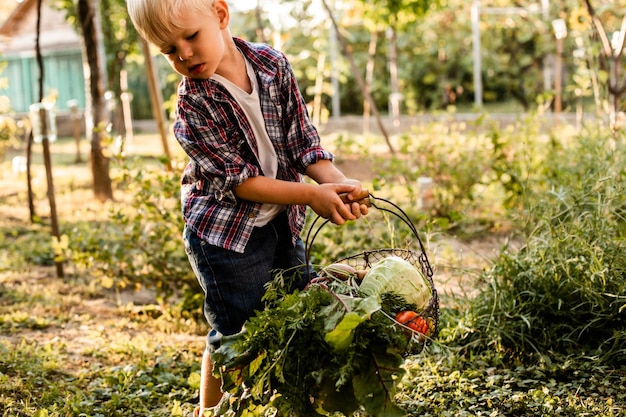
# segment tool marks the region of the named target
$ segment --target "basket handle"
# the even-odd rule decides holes
[[[370,207],[374,207],[381,211],[387,212],[396,216],[409,228],[416,238],[420,248],[420,258],[426,270],[425,273],[431,278],[434,272],[426,255],[426,250],[417,230],[407,213],[402,210],[398,205],[384,198],[378,198],[371,194],[367,190],[363,190],[359,200],[355,200]],[[305,255],[307,265],[310,265],[310,255],[313,243],[322,229],[331,220],[325,219],[318,215],[313,221],[309,228],[305,241]],[[380,204],[376,204],[375,201],[387,204],[390,208]],[[343,198],[342,196],[342,200],[347,201],[347,192]],[[323,222],[316,226],[319,221]]]
[[[306,262],[308,266],[310,263],[310,253],[313,241],[314,241],[317,235],[321,230],[323,226],[330,222],[330,219],[325,219],[318,215],[314,220],[309,229],[305,241],[305,248]],[[362,189],[356,200],[348,200],[348,193],[340,193],[339,195],[344,203],[357,202],[357,203],[366,205],[368,207],[372,207],[372,202],[370,198],[370,194],[368,189]],[[322,222],[316,229],[315,226],[318,221]],[[372,194],[371,198],[375,198]]]

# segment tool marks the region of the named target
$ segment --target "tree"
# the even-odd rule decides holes
[[[100,200],[112,199],[112,189],[109,178],[108,169],[109,163],[102,140],[111,135],[120,135],[122,145],[132,136],[132,127],[130,109],[130,96],[127,85],[126,65],[128,56],[139,53],[138,34],[129,20],[124,0],[105,0],[98,2],[71,0],[58,0],[55,4],[57,8],[65,11],[67,19],[83,37],[83,54],[86,68],[90,68],[85,75],[87,102],[85,113],[87,124],[87,136],[92,144],[90,158],[94,180],[94,192]],[[115,110],[110,115],[104,91],[113,91],[110,103]],[[96,38],[85,41],[85,34]],[[108,23],[99,27],[102,20]],[[99,61],[94,61],[91,57],[97,57]],[[84,20],[93,19],[93,23]],[[81,6],[82,12],[78,11]]]
[[[103,42],[106,59],[106,90],[113,93],[107,105],[112,104],[113,111],[109,115],[110,123],[107,127],[110,134],[122,138],[120,148],[128,141],[132,140],[132,126],[130,106],[130,95],[128,89],[128,81],[126,68],[127,58],[131,55],[139,54],[139,37],[134,27],[130,22],[125,1],[121,0],[100,0],[99,7],[101,22],[108,22],[102,25]]]
[[[376,0],[372,2],[364,2],[364,6],[368,10],[367,17],[377,26],[384,24],[386,21],[387,28],[386,33],[388,41],[388,66],[390,77],[390,106],[395,125],[399,125],[400,103],[402,97],[400,85],[398,66],[398,32],[412,23],[421,18],[431,9],[438,6],[439,1],[415,0]]]
[[[601,68],[607,72],[607,81],[609,116],[609,124],[612,130],[616,130],[617,126],[617,115],[620,109],[620,104],[621,98],[626,92],[626,79],[622,80],[619,79],[620,75],[619,70],[624,67],[621,61],[626,43],[626,15],[623,16],[618,30],[613,33],[613,39],[609,39],[605,25],[602,21],[601,17],[589,0],[585,0],[585,5],[589,14],[601,45],[600,62]],[[611,17],[616,21],[615,15],[612,15],[613,10],[607,10]]]
[[[341,33],[332,11],[326,0],[322,0],[322,4],[327,11],[331,22],[335,30],[341,48],[353,71],[353,75],[357,81],[360,89],[366,100],[370,103],[371,109],[378,123],[378,126],[385,140],[391,154],[395,155],[395,150],[392,144],[391,144],[389,136],[383,124],[382,123],[380,115],[368,88],[367,88],[353,57],[352,53],[345,38]]]
[[[46,172],[48,191],[48,198],[50,206],[50,213],[52,233],[52,237],[58,240],[60,236],[56,206],[51,163],[50,149],[49,144],[47,120],[48,113],[44,108],[39,111],[40,129],[42,137],[43,156]],[[45,73],[44,72],[43,57],[41,51],[40,44],[41,12],[42,0],[38,0],[37,5],[36,40],[36,55],[39,73],[39,103],[43,102],[43,90]],[[57,277],[64,278],[63,264],[61,260],[55,259],[57,273]],[[32,144],[32,133],[29,138],[29,144]]]
[[[112,183],[109,173],[109,157],[105,155],[103,143],[106,132],[105,128],[107,120],[106,106],[104,98],[104,59],[102,51],[102,38],[100,26],[99,12],[96,0],[77,0],[77,16],[83,37],[83,58],[87,62],[85,76],[87,100],[85,115],[87,122],[87,136],[91,144],[90,162],[93,180],[93,190],[95,197],[101,201],[113,199]]]

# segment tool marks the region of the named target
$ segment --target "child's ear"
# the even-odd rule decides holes
[[[215,0],[214,3],[215,12],[218,17],[220,22],[220,26],[223,28],[227,27],[229,23],[229,10],[227,2],[224,0]]]

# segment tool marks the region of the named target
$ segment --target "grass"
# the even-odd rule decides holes
[[[203,331],[186,332],[185,323],[151,305],[120,304],[114,293],[103,291],[96,294],[84,288],[89,285],[85,282],[57,279],[50,268],[37,268],[20,274],[2,273],[0,288],[0,408],[3,416],[166,416],[188,415],[197,401],[199,359],[204,345]],[[552,361],[530,366],[525,365],[511,366],[504,363],[495,351],[471,356],[442,344],[433,346],[428,353],[409,358],[406,364],[408,375],[401,381],[398,399],[411,416],[574,416],[593,415],[605,417],[623,415],[626,398],[626,374],[623,370],[597,367],[591,362],[569,360],[565,357],[553,357]],[[444,318],[458,323],[460,318],[444,311]]]
[[[88,283],[72,278],[60,280],[50,268],[37,268],[16,273],[4,272],[0,278],[0,401],[5,416],[59,415],[146,416],[182,415],[184,409],[191,410],[197,393],[197,384],[190,383],[198,369],[198,360],[205,345],[199,326],[180,320],[150,304],[142,306],[120,303],[119,295],[109,291],[91,292]],[[180,414],[173,413],[175,404],[180,404]]]
[[[65,279],[56,278],[50,245],[45,180],[40,155],[35,155],[36,210],[42,221],[33,224],[29,221],[23,176],[12,174],[9,162],[14,153],[5,159],[0,180],[3,198],[0,205],[0,416],[187,416],[197,403],[199,362],[205,343],[206,325],[182,313],[176,299],[168,301],[157,300],[154,293],[144,288],[108,289],[101,286],[92,272],[67,263]],[[426,353],[406,359],[407,376],[400,381],[398,400],[411,416],[621,416],[626,412],[626,369],[603,366],[578,356],[546,352],[533,364],[517,362],[495,346],[480,351],[456,346],[453,341],[469,328],[468,301],[482,284],[480,276],[507,240],[507,236],[484,233],[469,240],[459,240],[447,230],[428,229],[425,237],[431,261],[435,267],[435,279],[442,296],[442,328],[439,340]],[[101,204],[92,201],[89,185],[90,174],[86,163],[74,164],[73,141],[63,139],[53,145],[56,198],[63,230],[70,231],[79,224],[99,224],[106,220],[110,209],[124,205],[132,196],[116,191],[116,202]],[[138,137],[128,152],[154,164],[161,148],[152,135]]]

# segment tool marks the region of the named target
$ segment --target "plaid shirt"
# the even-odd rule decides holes
[[[183,78],[178,88],[177,119],[174,126],[175,137],[191,159],[184,171],[181,183],[182,210],[185,222],[201,238],[210,244],[243,253],[252,231],[261,204],[237,198],[233,190],[249,178],[263,174],[259,165],[257,144],[250,125],[241,107],[221,84],[212,79],[202,80]],[[266,45],[253,44],[234,37],[235,43],[252,65],[257,76],[261,107],[268,135],[276,151],[278,162],[277,179],[300,183],[307,166],[321,159],[332,159],[333,155],[321,148],[318,132],[310,121],[307,110],[290,65],[284,54]],[[289,223],[294,243],[301,232],[305,221],[306,207],[293,205],[288,207]]]

